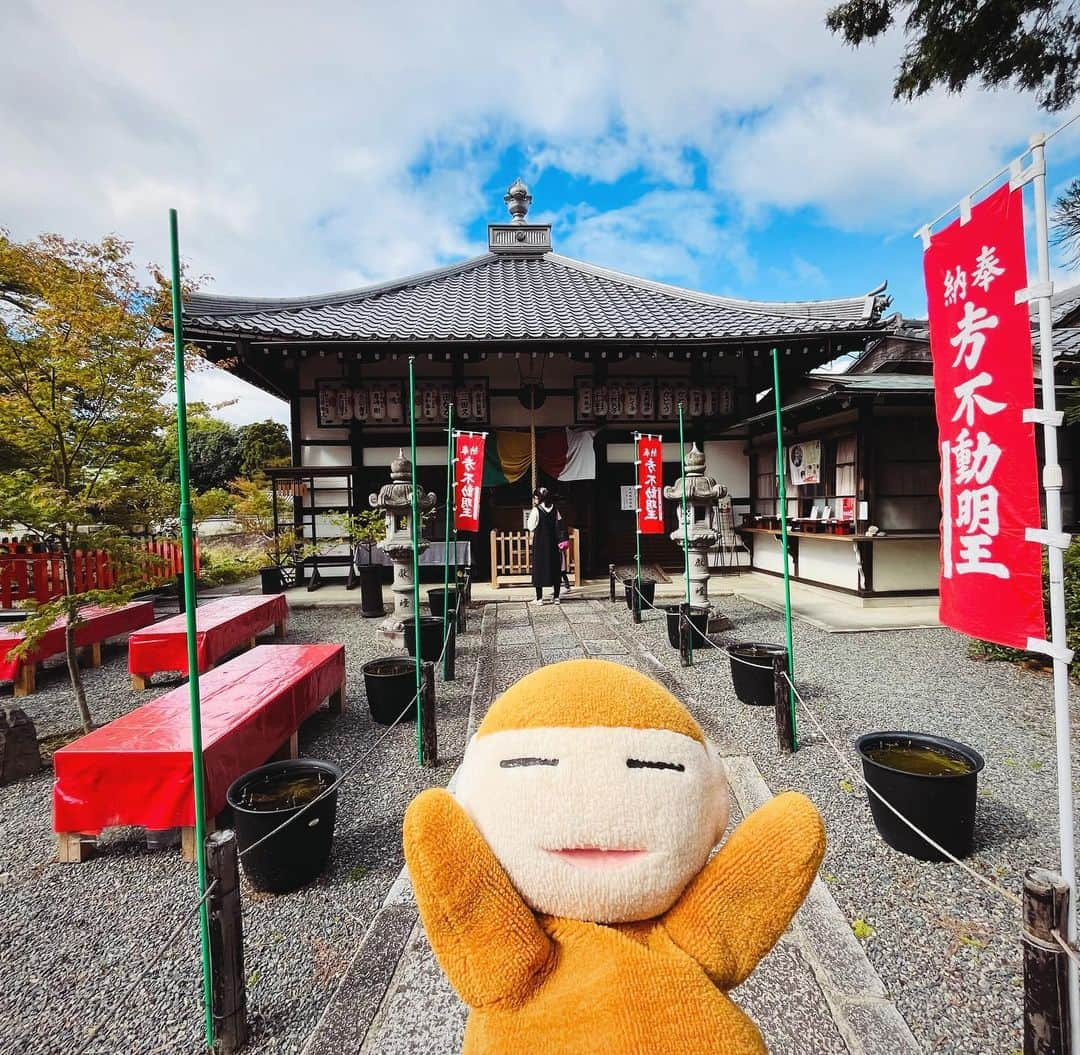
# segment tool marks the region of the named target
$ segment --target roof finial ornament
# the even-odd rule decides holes
[[[505,202],[512,217],[512,224],[524,224],[526,215],[533,199],[525,183],[519,176],[509,188],[504,198]]]

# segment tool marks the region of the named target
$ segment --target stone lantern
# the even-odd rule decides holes
[[[710,523],[710,511],[727,492],[725,487],[704,474],[706,459],[695,443],[687,454],[684,466],[688,525],[684,524],[682,518],[683,477],[664,489],[665,498],[676,503],[676,514],[679,526],[670,536],[682,548],[685,528],[689,555],[690,602],[692,606],[710,609],[709,633],[731,628],[731,621],[710,605],[708,596],[709,572],[707,551],[718,543],[719,536]]]
[[[403,620],[413,617],[413,591],[414,587],[412,529],[409,518],[412,514],[411,462],[399,448],[399,455],[391,464],[391,482],[383,486],[378,493],[369,495],[370,506],[384,511],[386,519],[386,537],[377,544],[391,559],[393,566],[393,584],[394,607],[390,615],[378,626],[378,632],[400,647],[404,645]],[[435,507],[437,500],[435,493],[420,493],[417,497],[418,514],[422,515]],[[428,547],[418,527],[418,549],[421,554]]]

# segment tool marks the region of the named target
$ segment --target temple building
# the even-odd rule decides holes
[[[472,553],[479,578],[487,574],[489,532],[520,529],[534,478],[555,490],[567,521],[579,529],[584,572],[597,576],[634,553],[634,515],[626,491],[633,483],[633,432],[659,433],[665,441],[665,480],[678,476],[677,404],[685,406],[687,445],[695,441],[707,456],[707,472],[726,486],[738,519],[762,501],[763,460],[753,452],[761,397],[773,390],[771,349],[779,348],[782,393],[797,390],[811,372],[849,353],[860,353],[892,332],[883,285],[839,300],[760,303],[687,290],[571,259],[554,252],[551,225],[528,222],[531,194],[519,179],[505,195],[510,220],[489,225],[487,252],[475,258],[390,282],[336,293],[280,299],[195,294],[185,304],[185,337],[209,360],[290,404],[296,487],[293,518],[309,537],[328,533],[327,512],[364,508],[367,496],[385,482],[391,460],[408,441],[407,359],[415,357],[419,473],[424,490],[445,491],[445,426],[448,404],[453,401],[457,426],[488,433],[480,532]],[[667,536],[645,537],[645,559],[677,568],[682,558]]]

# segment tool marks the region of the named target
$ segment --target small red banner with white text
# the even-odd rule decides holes
[[[454,487],[455,499],[455,526],[458,531],[475,532],[479,530],[480,501],[484,463],[485,438],[484,434],[457,433],[455,441]]]
[[[636,456],[638,475],[637,530],[643,534],[664,533],[664,522],[662,500],[662,441],[659,437],[649,436],[639,436],[637,440]]]
[[[958,220],[934,236],[924,256],[940,458],[942,515],[941,530],[940,621],[969,636],[1023,649],[1029,637],[1045,638],[1041,544],[1025,540],[1025,530],[1041,526],[1033,424],[1022,421],[1023,409],[1034,406],[1033,356],[1028,306],[1014,298],[1028,283],[1024,238],[1022,192],[1005,186],[971,209],[968,221]]]

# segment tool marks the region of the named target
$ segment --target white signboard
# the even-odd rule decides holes
[[[620,509],[623,511],[636,512],[636,489],[634,485],[620,486]]]

